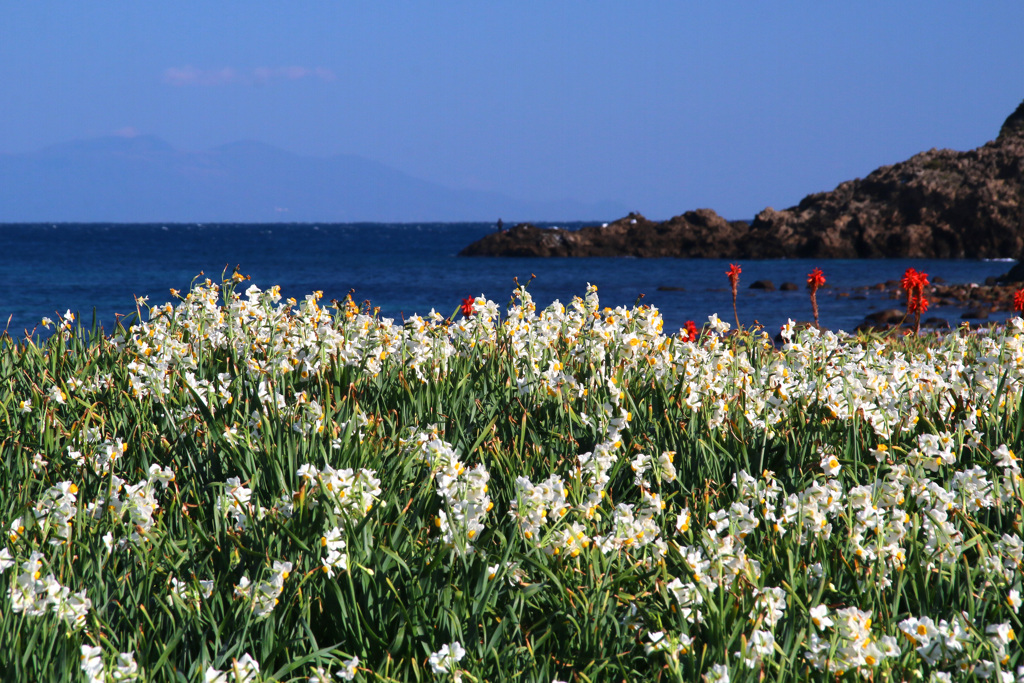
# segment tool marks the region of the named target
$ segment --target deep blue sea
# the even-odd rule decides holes
[[[0,325],[17,338],[46,316],[53,318],[70,308],[88,325],[93,316],[110,331],[116,315],[135,311],[134,296],[148,296],[151,305],[171,300],[169,288],[185,290],[201,271],[215,280],[236,266],[259,286],[281,285],[283,296],[299,298],[321,289],[325,300],[342,299],[351,291],[357,302],[367,300],[395,319],[435,308],[445,316],[453,312],[464,297],[482,294],[502,304],[508,301],[517,277],[521,283],[533,278],[530,288],[538,307],[584,294],[587,282],[597,284],[603,305],[632,305],[638,301],[658,307],[666,320],[666,332],[677,330],[688,318],[701,322],[714,312],[731,322],[731,297],[725,273],[728,260],[600,258],[577,259],[457,258],[459,249],[495,229],[491,224],[138,224],[0,225]],[[977,282],[1008,271],[1013,262],[961,260],[892,259],[888,260],[767,260],[742,262],[739,303],[742,324],[758,321],[775,331],[790,318],[803,321],[812,318],[808,296],[803,287],[808,271],[820,266],[829,282],[818,296],[823,326],[851,330],[873,309],[900,307],[902,302],[851,291],[855,287],[898,279],[909,265],[952,283]],[[799,283],[800,292],[750,290],[748,285],[758,279]],[[929,313],[958,324],[963,309],[933,308]],[[686,291],[659,291],[659,287],[681,287]]]

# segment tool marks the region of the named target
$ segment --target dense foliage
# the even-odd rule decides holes
[[[47,340],[6,340],[0,353],[0,525],[0,676],[5,680],[288,681],[292,680],[655,681],[870,678],[1018,680],[1022,561],[1022,435],[1023,322],[980,336],[961,331],[938,338],[855,338],[786,327],[781,349],[759,330],[736,334],[714,316],[701,335],[666,335],[654,308],[601,308],[596,292],[538,311],[523,287],[505,309],[478,297],[447,318],[435,313],[397,324],[349,301],[322,308],[318,294],[284,302],[278,290],[241,289],[239,275],[219,285],[206,280],[138,320],[108,336],[76,327],[69,313]]]

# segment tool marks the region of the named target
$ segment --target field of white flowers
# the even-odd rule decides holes
[[[523,287],[505,307],[479,297],[446,317],[436,313],[396,323],[348,300],[324,307],[317,292],[299,302],[250,286],[238,274],[222,283],[202,282],[165,305],[142,308],[139,319],[108,336],[76,326],[69,313],[47,340],[4,340],[0,356],[0,633],[0,676],[4,680],[93,681],[497,681],[1024,680],[1024,658],[1019,643],[1024,542],[1020,457],[1024,443],[1024,320],[984,334],[852,337],[787,326],[779,347],[761,330],[735,332],[714,316],[699,337],[664,330],[653,308],[603,308],[593,286],[579,299],[538,310]]]

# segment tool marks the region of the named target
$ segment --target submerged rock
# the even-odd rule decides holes
[[[865,321],[875,324],[880,324],[880,325],[900,323],[906,318],[906,311],[903,309],[886,309],[865,316]]]
[[[971,308],[963,313],[961,316],[962,319],[970,319],[985,320],[989,318],[989,311],[981,308]]]

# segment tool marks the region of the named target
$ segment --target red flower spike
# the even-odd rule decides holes
[[[1014,311],[1019,312],[1024,312],[1024,288],[1023,288],[1015,292],[1013,300]]]
[[[740,266],[736,264],[730,264],[730,267],[726,274],[734,290],[738,284],[739,276],[742,271]]]
[[[698,334],[696,326],[693,320],[687,320],[684,325],[682,332],[686,335],[683,339],[683,341],[696,342]]]
[[[815,268],[807,275],[807,280],[808,288],[814,291],[816,290],[825,284],[826,280],[820,268]]]
[[[462,300],[461,309],[462,314],[466,317],[472,316],[474,312],[474,306],[475,298],[471,296],[466,298]]]
[[[729,270],[726,273],[731,285],[732,300],[737,331],[741,330],[738,316],[737,305],[738,285],[739,277],[742,271],[740,266],[737,264],[730,264]]]
[[[905,273],[901,281],[901,288],[909,292],[915,290],[919,290],[929,284],[927,273],[917,271],[912,268],[908,268]]]
[[[819,311],[816,298],[816,293],[819,287],[823,286],[826,281],[824,276],[820,268],[815,268],[807,275],[807,284],[810,294],[815,327],[819,327]]]
[[[906,270],[901,281],[901,288],[909,292],[915,288],[918,277],[917,271],[911,267]]]
[[[928,305],[923,288],[929,284],[927,274],[908,267],[901,281],[901,286],[907,293],[907,315],[915,314],[915,332],[919,333],[921,314],[927,311]]]

